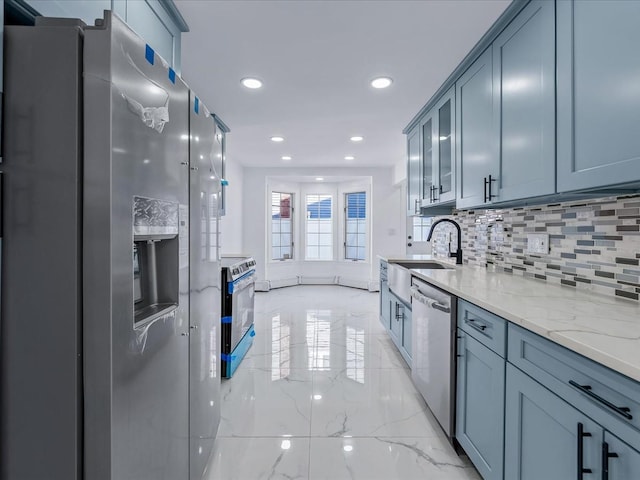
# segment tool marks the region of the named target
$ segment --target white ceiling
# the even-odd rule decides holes
[[[175,0],[190,28],[182,39],[182,75],[212,111],[219,115],[232,129],[228,139],[228,159],[249,166],[347,166],[351,167],[392,165],[403,160],[406,142],[401,131],[509,4],[511,0],[336,1],[288,0],[232,1]],[[394,83],[389,89],[376,90],[369,86],[370,79],[380,75],[392,76]],[[239,82],[245,76],[256,76],[265,83],[261,90],[247,90]],[[364,135],[364,142],[355,145],[348,138],[354,135]],[[286,141],[277,144],[269,140],[272,135],[283,135]],[[293,161],[280,160],[283,155],[292,155]],[[356,156],[354,161],[343,160],[348,155]]]

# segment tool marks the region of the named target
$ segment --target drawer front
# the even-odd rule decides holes
[[[502,357],[506,357],[506,321],[503,319],[481,308],[460,299],[458,301],[458,327],[465,332]]]
[[[510,323],[508,335],[508,361],[526,373],[607,428],[621,434],[628,442],[632,438],[638,440],[640,432],[640,384],[614,371],[518,326]]]

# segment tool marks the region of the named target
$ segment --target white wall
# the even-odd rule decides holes
[[[221,233],[220,237],[221,247],[221,254],[226,255],[241,254],[245,253],[243,249],[243,201],[244,203],[243,167],[237,163],[229,162],[225,166],[225,176],[229,183],[225,188],[226,202],[226,215],[221,218]]]
[[[282,278],[298,275],[351,275],[360,277],[369,281],[378,281],[378,266],[377,255],[400,253],[404,252],[404,221],[403,198],[399,186],[393,184],[394,168],[260,168],[250,167],[243,171],[243,214],[242,218],[243,252],[251,255],[256,259],[258,281]],[[372,241],[370,257],[367,262],[270,262],[267,250],[268,226],[268,185],[277,186],[287,182],[286,176],[296,177],[305,176],[318,176],[331,177],[331,185],[320,186],[313,184],[308,187],[301,186],[296,196],[295,205],[299,210],[302,206],[301,198],[307,188],[321,193],[320,188],[327,188],[333,191],[343,191],[336,186],[335,179],[353,177],[371,177],[371,225]],[[300,259],[302,241],[296,240],[296,253]],[[301,230],[298,224],[297,229],[299,235]],[[298,182],[292,178],[292,182]]]

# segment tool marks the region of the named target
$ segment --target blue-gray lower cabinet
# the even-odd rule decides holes
[[[406,354],[405,359],[410,363],[412,352],[412,310],[405,308],[403,313],[404,315],[402,321],[402,329],[401,344]]]
[[[457,401],[457,412],[456,438],[482,476],[484,480],[503,480],[504,426],[505,359],[500,356],[458,328]]]
[[[409,365],[411,365],[411,349],[412,313],[411,308],[395,296],[393,292],[389,291],[389,303],[390,314],[389,325],[385,325],[388,329],[391,338],[402,356]],[[386,308],[386,304],[382,306]]]
[[[563,0],[556,2],[557,18],[557,129],[558,192],[563,192],[640,181],[640,136],[637,129],[640,124],[640,92],[637,87],[640,76],[640,56],[637,49],[640,44],[640,30],[637,23],[640,18],[640,1],[595,1]]]
[[[606,480],[624,480],[640,478],[640,453],[629,445],[607,432],[605,432],[603,447],[603,456],[602,454],[603,467],[608,473],[601,477]]]
[[[601,463],[603,428],[598,424],[512,365],[507,363],[506,376],[505,444],[505,479],[514,480],[539,480],[602,479]]]
[[[391,313],[391,295],[386,281],[381,281],[380,286],[380,319],[382,323],[386,329],[390,329]]]
[[[392,293],[390,293],[391,297],[391,308],[390,331],[391,336],[394,341],[399,348],[401,345],[401,340],[404,311],[407,307]]]

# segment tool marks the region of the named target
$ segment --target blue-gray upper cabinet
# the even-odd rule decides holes
[[[422,157],[422,172],[423,178],[422,193],[423,197],[422,206],[427,207],[456,201],[455,158],[455,88],[451,87],[423,118],[420,123],[421,131]]]
[[[422,198],[422,194],[421,190],[422,184],[422,180],[420,146],[420,127],[418,124],[407,136],[407,216],[420,215],[420,206]]]
[[[179,74],[180,70],[181,33],[188,31],[188,26],[171,0],[94,0],[85,2],[74,0],[24,0],[40,14],[45,16],[75,18],[79,18],[89,25],[93,25],[95,20],[103,17],[103,10],[111,10],[117,14],[166,61]]]
[[[548,480],[587,479],[601,479],[601,449],[603,434],[603,429],[596,423],[513,366],[508,363],[506,377],[505,450],[505,479],[514,480],[543,479]],[[578,475],[581,470],[585,475]]]
[[[456,438],[482,476],[483,480],[503,480],[503,474],[505,367],[506,360],[462,330],[458,329],[457,395],[456,408],[457,417],[456,426]]]
[[[640,1],[579,1],[557,0],[557,63],[558,85],[557,99],[558,169],[558,192],[586,189],[640,181],[640,136],[637,131],[640,124],[640,54],[640,30],[638,22],[640,18]]]
[[[456,104],[457,108],[456,123],[456,167],[457,189],[456,204],[457,208],[467,208],[487,204],[490,190],[493,183],[493,194],[497,194],[495,183],[490,181],[497,178],[499,167],[497,142],[495,138],[493,76],[493,51],[490,46],[465,72],[456,83]]]
[[[435,127],[436,121],[434,117],[434,111],[430,110],[420,121],[421,167],[421,179],[422,183],[421,187],[422,193],[421,205],[428,206],[434,202],[434,187],[436,182],[435,177],[436,172],[434,139],[436,136]]]
[[[605,431],[604,443],[603,446],[603,452],[602,461],[604,462],[603,469],[607,469],[608,477],[603,475],[603,478],[610,480],[625,480],[638,478],[640,471],[640,453],[630,446],[616,437]]]
[[[498,174],[498,196],[492,200],[501,202],[555,193],[555,175],[556,171],[555,154],[555,13],[554,2],[546,0],[535,0],[528,4],[493,42],[493,58],[494,116],[500,150],[500,168]],[[492,194],[496,186],[495,182],[492,187]]]

